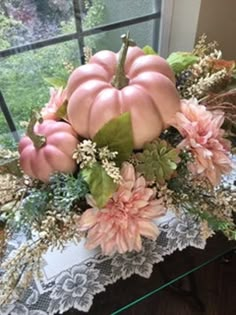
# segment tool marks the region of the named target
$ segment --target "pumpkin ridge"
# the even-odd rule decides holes
[[[115,73],[117,62],[117,54],[111,51],[107,50],[102,50],[104,51],[101,51],[92,56],[89,62],[89,64],[102,66],[101,67],[109,74],[110,72],[112,75],[112,77]],[[106,60],[106,62],[103,61]],[[109,62],[108,60],[109,58]]]
[[[59,155],[63,155],[65,159],[66,158],[69,158],[69,156],[65,154],[57,147],[53,145],[49,144],[43,151],[42,153],[45,160],[52,170],[57,171],[54,167],[53,165],[54,163],[51,157],[57,156],[59,152]],[[53,150],[53,153],[51,153],[51,150]],[[71,158],[72,160],[72,157]],[[59,169],[58,170],[59,172]]]
[[[24,156],[28,156],[30,153],[31,155],[34,150],[34,147],[32,143],[30,144],[29,144],[25,147],[24,147],[20,153],[20,165],[22,169],[26,168],[23,166],[26,165],[28,174],[30,175],[34,174],[32,167],[32,159],[30,159],[30,163],[28,164],[25,163],[25,161]],[[35,177],[34,175],[33,177]]]
[[[159,118],[163,118],[162,117],[160,113],[159,108],[156,107],[155,102],[155,101],[148,91],[142,86],[136,83],[134,85],[132,82],[132,86],[141,91],[144,93],[145,93],[146,97],[150,99],[150,102],[155,110],[158,112],[159,116]]]
[[[63,149],[63,152],[65,155],[73,157],[72,156],[73,152],[68,153],[72,150],[70,148],[69,146],[68,151],[67,153],[63,147],[63,139],[66,138],[67,140],[67,144],[70,140],[71,143],[69,144],[73,144],[73,141],[75,146],[76,146],[77,138],[77,133],[76,136],[76,140],[74,135],[66,133],[65,131],[59,131],[61,132],[57,132],[56,137],[55,135],[51,135],[47,138],[50,145],[55,147],[60,150]],[[67,150],[67,146],[66,149]]]
[[[163,75],[167,78],[174,84],[175,84],[175,77],[173,72],[170,68],[168,64],[165,59],[159,56],[151,55],[142,55],[135,59],[131,66],[129,70],[129,74],[130,78],[134,78],[138,76],[141,73],[148,72],[152,72],[159,73]]]
[[[88,128],[88,133],[90,138],[93,138],[100,128],[101,128],[110,120],[121,114],[121,107],[119,101],[119,94],[122,90],[115,89],[112,85],[106,89],[104,89],[97,94],[94,100],[94,101],[90,107],[89,115]],[[99,126],[95,126],[94,119],[97,116],[95,111],[97,111],[97,107],[99,107],[95,104],[102,104],[103,107],[106,102],[107,102],[107,99],[102,101],[102,103],[100,99],[102,99],[104,95],[108,95],[107,91],[111,91],[111,93],[108,98],[112,100],[110,101],[109,102],[109,114],[112,110],[113,111],[111,115],[106,114],[107,111],[105,110],[102,112],[103,118],[105,113],[107,117],[107,118],[103,119]],[[114,105],[114,94],[115,96],[116,101],[115,103],[116,105]],[[117,111],[117,104],[119,106]]]
[[[67,111],[69,121],[71,125],[78,134],[86,138],[89,137],[89,130],[88,126],[89,122],[89,118],[91,114],[91,107],[99,93],[105,88],[109,88],[110,86],[109,82],[103,81],[90,80],[77,88],[72,95],[71,98],[68,103],[68,113]],[[87,112],[85,111],[85,107],[79,99],[82,94],[83,96],[84,92],[89,98],[91,98],[90,102],[86,103],[86,109],[88,108]],[[78,122],[77,113],[80,114],[80,112],[83,112],[83,118],[81,115],[81,119],[83,119],[83,123],[82,125],[86,125],[86,129],[81,132],[81,128],[79,129],[78,129],[81,124]],[[96,93],[89,93],[90,90],[96,88]],[[92,87],[90,86],[92,81],[93,83]],[[99,82],[99,88],[97,82]]]
[[[142,49],[136,46],[132,47],[130,46],[128,49],[126,60],[125,67],[125,73],[129,76],[130,69],[135,61],[135,60],[139,58],[139,57],[146,56]],[[117,53],[117,57],[118,59],[118,54],[120,53]]]
[[[132,80],[132,84],[137,86],[137,85],[141,87],[149,95],[150,95],[155,105],[156,109],[159,113],[162,120],[163,121],[167,120],[163,117],[163,113],[169,108],[173,108],[174,109],[173,105],[172,107],[173,99],[171,104],[169,102],[169,106],[165,106],[165,111],[162,111],[162,106],[153,98],[156,97],[152,90],[152,86],[151,85],[157,82],[157,85],[160,85],[160,82],[164,82],[163,86],[166,90],[167,83],[169,86],[167,91],[162,90],[162,94],[165,93],[166,100],[174,98],[172,97],[175,96],[175,101],[179,100],[178,101],[180,106],[179,98],[178,93],[174,84],[170,79],[163,74],[158,72],[152,71],[153,72],[153,76],[156,76],[155,80],[152,81],[151,84],[147,85],[147,79],[146,77],[142,78],[144,75],[145,77],[145,72],[141,73],[139,73],[141,74],[136,76],[136,78]],[[165,125],[164,123],[165,129],[168,125],[165,123]],[[174,110],[173,114],[177,111],[175,110]],[[160,92],[159,95],[161,95]]]
[[[91,124],[92,111],[97,98],[98,98],[101,93],[104,92],[105,88],[101,88],[99,92],[98,92],[93,100],[94,101],[90,104],[88,114],[88,121],[87,119],[88,123],[87,122],[88,129],[88,134],[91,138],[91,132],[92,122]],[[108,84],[107,89],[109,89],[113,86],[108,87],[110,86]]]
[[[83,65],[73,71],[68,81],[67,86],[67,98],[69,99],[72,95],[77,89],[80,86],[86,82],[92,77],[97,80],[101,80],[105,82],[107,82],[108,78],[110,78],[110,74],[105,68],[98,64],[89,63],[85,65]]]
[[[124,90],[126,87],[123,89],[118,91],[119,93],[118,92],[118,97],[119,109],[120,115],[125,112],[130,112],[124,107],[126,107],[125,104],[126,104],[124,100],[125,96],[124,94]]]
[[[34,176],[35,177],[40,179],[43,180],[45,179],[43,175],[45,171],[45,169],[46,167],[51,174],[52,170],[52,166],[44,162],[48,160],[46,160],[44,154],[44,148],[40,148],[37,153],[37,155],[36,156],[34,152],[35,158],[36,159],[31,158],[31,166]],[[42,170],[40,169],[40,165],[43,165],[44,169]],[[42,159],[44,159],[43,163],[42,160]],[[39,160],[40,162],[40,163],[38,162]]]

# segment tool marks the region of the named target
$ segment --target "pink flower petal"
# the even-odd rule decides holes
[[[196,99],[191,99],[181,101],[181,112],[176,114],[172,124],[180,133],[184,138],[178,146],[180,148],[187,148],[192,154],[195,160],[193,164],[189,164],[189,170],[195,175],[206,176],[213,185],[218,184],[220,181],[221,175],[229,172],[232,168],[230,160],[228,156],[230,151],[230,143],[223,138],[225,132],[220,127],[222,126],[224,119],[224,114],[218,111],[214,112],[208,111],[205,106],[199,105]]]
[[[120,254],[122,254],[128,251],[128,246],[125,238],[122,231],[118,232],[120,233],[117,233],[116,237],[116,241],[117,249]]]
[[[139,221],[139,233],[144,236],[150,239],[155,240],[160,233],[156,225],[153,223],[149,221]]]
[[[85,231],[89,229],[96,224],[97,216],[97,210],[96,210],[92,208],[87,210],[82,214],[82,215],[79,221],[79,228],[81,231]]]
[[[134,183],[135,181],[135,171],[133,165],[127,162],[123,163],[121,170],[121,175],[124,181],[126,182],[130,182]]]

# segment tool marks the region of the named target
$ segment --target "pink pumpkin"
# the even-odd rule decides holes
[[[107,122],[125,112],[130,112],[131,114],[135,148],[142,148],[145,143],[151,141],[160,135],[163,130],[169,126],[168,123],[175,114],[180,108],[180,102],[178,94],[175,87],[175,79],[174,74],[166,61],[162,58],[156,55],[145,55],[143,51],[137,47],[129,47],[126,44],[126,51],[124,52],[125,47],[117,54],[111,51],[100,51],[93,56],[88,64],[79,67],[70,76],[67,87],[68,107],[68,118],[72,126],[82,137],[89,138],[93,138],[97,131]],[[120,85],[114,84],[114,77],[120,74],[119,71],[123,72],[125,83]],[[123,69],[118,64],[123,62]]]
[[[41,181],[48,182],[50,174],[56,171],[67,173],[73,173],[76,168],[76,164],[72,157],[73,152],[76,148],[78,141],[76,133],[68,123],[62,122],[56,122],[52,120],[44,120],[41,124],[37,123],[34,127],[34,136],[43,138],[42,144],[37,147],[29,136],[25,136],[21,139],[19,144],[20,160],[20,165],[23,171],[28,175],[34,178],[40,179]]]

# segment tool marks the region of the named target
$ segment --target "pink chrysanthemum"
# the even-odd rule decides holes
[[[117,252],[122,253],[129,251],[140,251],[142,247],[141,235],[150,239],[155,240],[159,234],[159,230],[153,220],[165,214],[166,210],[161,199],[156,199],[156,194],[155,189],[147,188],[147,184],[143,176],[138,176],[135,172],[134,167],[128,163],[123,163],[121,174],[123,180],[118,189],[113,195],[104,208],[99,209],[90,201],[87,202],[94,207],[85,211],[80,219],[79,226],[82,231],[88,231],[86,246],[90,250],[100,245],[103,253],[107,255]]]
[[[50,99],[48,103],[46,103],[43,109],[42,107],[41,114],[44,120],[49,119],[56,120],[58,119],[56,115],[56,113],[61,106],[62,106],[66,99],[66,90],[61,87],[61,88],[56,89],[54,88],[50,88]]]
[[[181,105],[181,112],[178,112],[172,125],[180,132],[184,139],[179,145],[180,148],[188,148],[191,152],[195,160],[193,163],[189,164],[189,170],[195,175],[200,175],[208,178],[212,185],[217,185],[220,181],[222,173],[223,174],[229,173],[232,169],[232,164],[229,157],[230,147],[230,142],[223,138],[224,130],[220,128],[224,121],[224,114],[221,112],[212,112],[207,110],[205,106],[199,105],[196,99],[191,99],[189,100],[182,100]]]

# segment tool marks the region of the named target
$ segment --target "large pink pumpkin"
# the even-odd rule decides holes
[[[35,135],[36,134],[45,136],[46,140],[45,144],[38,148],[37,149],[29,136],[24,136],[20,141],[19,145],[20,159],[20,165],[23,171],[28,175],[34,178],[40,179],[42,181],[47,182],[51,174],[56,171],[67,173],[73,173],[76,168],[76,162],[72,159],[73,151],[75,150],[78,143],[77,134],[68,123],[62,122],[56,122],[52,120],[45,120],[42,124],[37,123],[34,128]]]
[[[161,57],[154,55],[145,55],[143,51],[137,47],[129,47],[128,50],[124,68],[124,72],[129,80],[128,85],[120,89],[118,89],[111,84],[116,71],[119,55],[110,51],[100,51],[93,56],[88,64],[79,67],[70,76],[67,87],[68,96],[68,117],[71,124],[78,134],[86,138],[92,138],[101,127],[107,122],[125,112],[130,112],[131,115],[135,148],[142,148],[145,143],[151,141],[160,135],[163,130],[168,127],[168,123],[180,107],[180,102],[178,94],[175,87],[175,77],[168,63]]]

